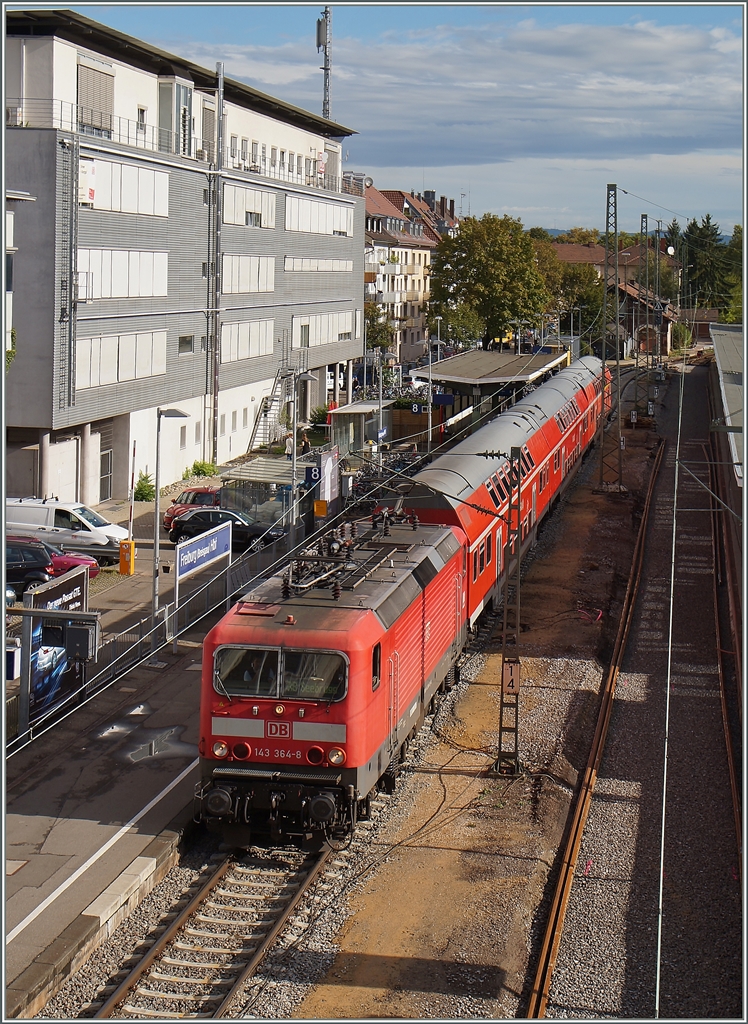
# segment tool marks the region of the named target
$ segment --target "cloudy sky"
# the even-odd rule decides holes
[[[675,214],[682,222],[709,212],[727,234],[743,219],[743,4],[583,4],[360,4],[332,5],[332,119],[360,133],[346,140],[347,169],[367,172],[379,188],[432,189],[455,199],[457,209],[479,215],[487,211],[519,217],[527,227],[604,226],[607,182],[627,191],[619,196],[619,228],[638,231],[640,213],[669,222]],[[212,69],[223,60],[227,75],[314,112],[322,113],[322,56],[315,47],[315,24],[324,4],[253,4],[75,5],[78,12]]]

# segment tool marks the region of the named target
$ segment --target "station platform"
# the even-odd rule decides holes
[[[181,637],[176,654],[170,645],[159,653],[161,668],[140,667],[108,687],[28,746],[6,759],[6,860],[5,1019],[32,1017],[176,862],[180,840],[191,826],[192,794],[196,780],[201,646],[203,637],[220,613]],[[138,552],[134,576],[121,577],[109,570],[92,582],[89,606],[102,612],[102,633],[116,634],[149,613],[152,595],[153,508],[140,506],[134,531]],[[126,502],[118,509],[101,509],[111,520],[127,523],[129,512]],[[160,600],[171,601],[173,575],[161,575]],[[162,535],[161,562],[173,562],[173,547]]]

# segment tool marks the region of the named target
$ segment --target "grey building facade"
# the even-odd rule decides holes
[[[350,364],[362,351],[365,200],[355,182],[341,175],[341,139],[352,131],[224,78],[220,67],[211,72],[69,12],[11,12],[6,14],[6,185],[37,197],[16,210],[13,296],[16,354],[6,379],[6,493],[52,495],[92,502],[127,495],[132,467],[154,473],[157,409],[174,406],[187,415],[161,422],[161,483],[176,480],[195,459],[224,462],[245,453],[264,399],[276,390],[279,372],[310,371],[316,381],[296,380],[298,420],[326,401],[327,368]]]

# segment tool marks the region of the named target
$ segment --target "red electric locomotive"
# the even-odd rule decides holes
[[[306,843],[345,837],[368,811],[372,790],[393,780],[395,767],[437,693],[453,675],[470,626],[498,593],[507,567],[508,459],[512,447],[520,451],[521,536],[523,549],[535,541],[538,524],[569,482],[585,449],[592,443],[603,411],[607,385],[600,360],[585,356],[418,473],[377,523],[359,533],[355,523],[303,550],[287,570],[256,586],[211,630],[204,643],[200,735],[201,780],[196,789],[196,815],[233,845],[248,845],[257,833]]]
[[[444,687],[464,646],[467,633],[466,542],[460,529],[409,522],[398,523],[385,516],[380,525],[359,532],[356,524],[346,526],[347,536],[328,536],[303,551],[284,575],[276,575],[243,597],[210,632],[204,642],[200,733],[201,781],[196,790],[197,815],[233,845],[247,846],[257,832],[304,843],[345,837],[369,810],[370,794],[383,778],[386,783],[439,687]]]

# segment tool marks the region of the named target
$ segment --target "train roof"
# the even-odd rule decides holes
[[[339,549],[331,548],[329,536],[304,549],[294,560],[292,581],[284,583],[288,570],[282,570],[244,594],[236,608],[237,614],[249,614],[261,607],[268,623],[284,624],[290,614],[301,628],[349,629],[362,610],[373,610],[387,629],[404,611],[460,548],[460,543],[450,527],[387,520],[387,527],[368,528],[356,538],[333,538]]]
[[[601,373],[602,361],[587,355],[556,374],[548,381],[426,467],[413,476],[414,482],[443,493],[448,501],[452,498],[463,499],[474,492],[490,475],[506,463],[507,458],[480,458],[483,452],[509,452],[512,447],[522,447],[539,428],[556,414],[582,388],[586,387]],[[415,488],[409,498],[418,494]]]

